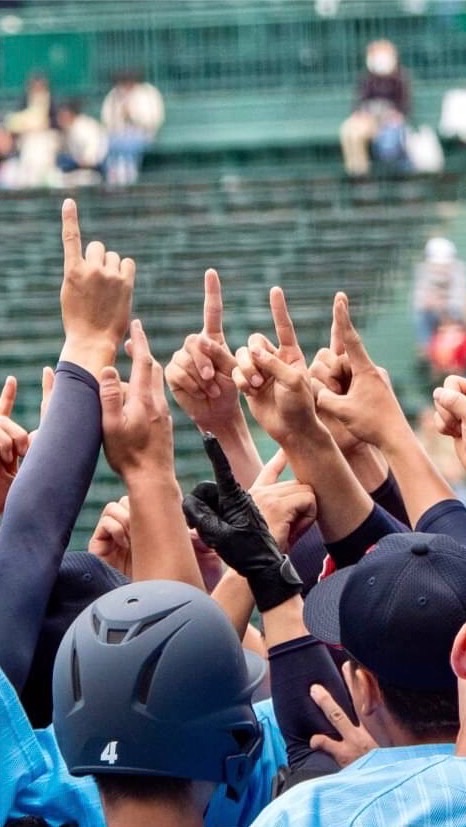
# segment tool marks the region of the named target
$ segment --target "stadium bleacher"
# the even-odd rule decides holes
[[[430,233],[458,231],[465,191],[464,153],[457,154],[457,166],[442,174],[393,178],[377,174],[368,181],[352,182],[343,177],[338,145],[338,125],[349,110],[356,78],[362,66],[365,45],[372,37],[389,36],[399,45],[403,60],[413,74],[416,122],[437,125],[442,93],[466,75],[465,15],[442,16],[433,0],[424,15],[408,13],[402,0],[342,0],[336,17],[320,17],[310,0],[132,0],[131,4],[115,1],[25,0],[14,12],[21,24],[6,23],[0,15],[0,107],[18,97],[29,70],[41,68],[49,74],[59,97],[79,93],[96,112],[114,70],[136,66],[161,88],[167,102],[167,120],[138,186],[124,190],[84,189],[77,192],[84,238],[101,237],[107,245],[137,258],[138,276],[135,311],[145,321],[156,356],[165,364],[186,334],[200,328],[205,267],[218,267],[224,286],[227,336],[233,348],[241,344],[256,328],[271,334],[267,294],[276,282],[284,286],[303,346],[309,358],[327,339],[332,295],[336,289],[348,290],[357,323],[361,325],[377,357],[393,371],[396,387],[407,407],[414,408],[419,390],[414,386],[408,303],[412,265]],[[36,425],[41,368],[55,358],[62,338],[57,295],[62,274],[59,215],[62,191],[2,192],[0,216],[3,225],[0,290],[2,376],[14,372],[19,379],[18,419],[29,428]],[[209,472],[193,425],[175,410],[178,475],[185,490]],[[101,506],[120,491],[102,461],[72,545],[83,548]]]

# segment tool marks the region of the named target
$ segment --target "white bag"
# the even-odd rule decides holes
[[[443,170],[445,161],[443,150],[436,132],[429,125],[422,125],[416,130],[408,128],[406,136],[406,150],[408,157],[416,171],[423,172],[439,172]]]

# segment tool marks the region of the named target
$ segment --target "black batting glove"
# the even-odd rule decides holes
[[[183,509],[189,526],[196,529],[204,543],[215,550],[226,563],[247,579],[259,611],[268,611],[301,591],[303,584],[288,556],[281,553],[264,519],[251,497],[235,480],[228,461],[217,439],[211,433],[203,436],[205,450],[213,466],[216,482],[203,482],[196,486],[193,491],[184,498]]]

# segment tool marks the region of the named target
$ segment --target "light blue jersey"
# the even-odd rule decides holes
[[[441,827],[466,827],[466,759],[453,756],[454,745],[439,744],[376,749],[336,774],[304,782],[291,789],[270,804],[253,823],[253,827],[349,827]]]
[[[57,746],[52,729],[36,731],[32,729],[15,692],[5,675],[0,669],[0,824],[4,823],[8,817],[20,817],[26,815],[42,816],[52,827],[58,827],[65,822],[76,820],[80,827],[106,827],[96,786],[90,777],[74,778],[69,774]]]

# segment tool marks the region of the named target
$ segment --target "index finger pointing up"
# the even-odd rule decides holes
[[[80,230],[78,220],[77,206],[73,199],[68,198],[64,200],[62,208],[62,238],[64,253],[64,258],[65,270],[75,266],[82,260],[82,252]]]
[[[299,347],[299,345],[292,320],[289,314],[283,290],[276,286],[270,289],[270,307],[279,345],[285,347]]]
[[[214,269],[208,269],[205,274],[204,286],[205,290],[204,307],[204,319],[203,332],[210,337],[223,336],[223,329],[222,325],[223,319],[223,306],[220,279],[217,273]]]
[[[334,309],[335,319],[342,336],[346,351],[348,355],[353,373],[358,370],[361,371],[373,365],[373,364],[365,348],[360,335],[353,325],[350,317],[348,304],[346,298],[336,298]]]

